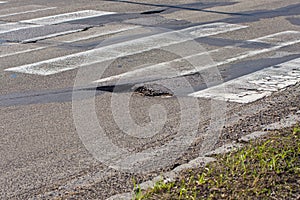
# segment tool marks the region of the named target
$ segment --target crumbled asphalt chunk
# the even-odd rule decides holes
[[[163,86],[156,84],[145,84],[147,85],[137,86],[134,88],[133,89],[135,92],[141,94],[145,96],[155,97],[156,96],[165,96],[165,97],[169,96],[173,96],[172,90],[171,92],[168,88],[167,88]]]

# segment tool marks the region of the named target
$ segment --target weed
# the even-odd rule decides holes
[[[187,171],[182,174],[180,179],[174,182],[169,183],[159,182],[151,189],[144,192],[144,195],[135,199],[193,199],[264,199],[272,198],[279,199],[292,199],[300,196],[299,184],[300,176],[300,128],[295,126],[292,130],[272,133],[266,138],[250,142],[247,146],[236,152],[232,152],[228,154],[216,156],[217,161],[209,164],[204,168]]]

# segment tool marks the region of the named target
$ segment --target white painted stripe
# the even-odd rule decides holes
[[[71,39],[62,41],[62,42],[67,43],[77,42],[90,39],[95,38],[102,36],[104,36],[110,34],[117,33],[133,29],[141,27],[139,26],[131,26],[123,27],[115,26],[116,29],[112,29],[108,30],[104,29],[103,32],[97,32],[97,33],[82,37],[78,37]],[[53,45],[49,45],[44,47],[40,47],[29,49],[11,53],[0,55],[0,58],[4,58],[5,57],[19,55],[19,54],[32,52],[49,48],[54,47],[59,45],[55,44]],[[37,39],[42,39],[40,38],[36,38],[34,39],[29,39],[32,41],[33,41]],[[27,40],[28,43],[30,41],[28,40]],[[46,39],[45,37],[44,39]]]
[[[147,51],[158,48],[180,43],[200,37],[204,37],[241,29],[247,27],[239,25],[223,23],[215,23],[213,24],[201,25],[181,30],[164,33],[159,34],[124,42],[123,43],[115,44],[106,47],[102,47],[84,52],[82,52],[52,59],[39,62],[18,67],[10,68],[4,71],[12,71],[24,73],[43,75],[49,75],[73,69],[83,66],[91,64],[110,60],[125,56],[131,55]]]
[[[299,43],[300,43],[300,39],[296,39],[296,40],[285,42],[280,43],[277,45],[270,48],[263,49],[259,50],[255,50],[244,53],[237,56],[233,58],[227,59],[226,61],[220,62],[218,62],[212,67],[219,66],[231,63],[237,61],[247,58],[252,57],[257,55],[274,51],[282,48],[288,46],[293,45]],[[300,32],[298,32],[299,37],[300,36]],[[192,72],[190,73],[194,73],[196,72]],[[213,66],[208,66],[211,67]]]
[[[19,54],[32,52],[35,51],[45,49],[49,47],[39,47],[37,48],[24,50],[16,52],[4,54],[2,55],[0,55],[0,58],[11,56],[14,56]]]
[[[284,42],[293,40],[298,39],[300,38],[300,36],[299,31],[294,31],[290,30],[292,31],[285,31],[276,33],[266,36],[251,40],[249,41],[253,42],[257,42],[268,43],[276,45],[279,45]]]
[[[30,28],[36,27],[40,27],[41,25],[26,24],[18,23],[7,23],[3,24],[0,24],[0,34],[14,31]]]
[[[127,26],[129,27],[125,27],[119,28],[115,30],[109,30],[102,32],[93,34],[78,38],[67,40],[62,41],[68,43],[81,41],[90,39],[95,38],[106,35],[118,33],[125,31],[127,31],[133,29],[139,28],[141,26]]]
[[[56,9],[56,7],[49,7],[47,8],[43,8],[32,10],[25,11],[13,13],[8,14],[0,15],[0,18],[12,16],[18,15],[31,13],[43,11],[49,10]]]
[[[276,42],[277,45],[269,48],[258,50],[247,51],[242,53],[238,55],[232,55],[236,57],[229,58],[224,61],[220,62],[215,62],[214,64],[208,63],[209,64],[204,63],[199,66],[197,66],[193,69],[185,69],[179,64],[185,60],[191,60],[195,59],[199,60],[198,63],[202,60],[200,56],[204,56],[203,62],[205,62],[207,54],[211,54],[223,50],[229,50],[235,47],[230,46],[222,48],[223,49],[218,49],[189,56],[171,61],[158,64],[142,68],[127,72],[117,75],[105,78],[95,81],[97,83],[104,83],[115,82],[122,78],[117,84],[134,83],[144,81],[148,81],[160,79],[165,78],[170,78],[192,74],[199,72],[202,70],[227,64],[247,58],[277,50],[286,46],[295,44],[300,43],[300,32],[294,31],[287,31],[274,34],[247,41],[250,42],[257,42],[263,39],[270,39],[268,44],[271,44],[272,38],[276,38],[280,36],[286,37],[285,36],[293,34],[297,39],[286,42],[283,39],[281,43]],[[236,48],[248,42],[246,42],[235,45]],[[176,69],[175,66],[180,66],[180,69]],[[292,38],[287,38],[285,39],[289,40]]]
[[[7,1],[0,1],[0,5],[1,4],[7,3]]]
[[[184,75],[186,72],[191,73],[190,67],[187,67],[185,70],[183,66],[179,64],[187,60],[195,58],[199,58],[201,56],[207,56],[209,52],[201,52],[201,53],[188,56],[170,61],[165,62],[145,67],[140,68],[132,71],[127,72],[117,75],[104,78],[94,81],[96,83],[112,84],[116,84],[120,85],[128,83],[135,83],[144,82],[162,79],[165,78],[170,78]],[[180,69],[176,70],[176,66],[180,66]],[[218,50],[214,50],[212,51],[216,51]]]
[[[243,103],[248,103],[253,102],[262,98],[270,95],[274,92],[296,84],[300,81],[300,58],[292,60],[279,65],[267,68],[238,78],[224,83],[220,85],[212,87],[188,95],[194,97],[211,98],[219,100],[224,100],[232,102]]]
[[[64,22],[76,20],[88,18],[101,16],[105,15],[116,14],[113,12],[100,11],[90,10],[82,10],[84,11],[79,11],[75,12],[67,13],[56,15],[39,18],[32,19],[28,20],[24,20],[20,22],[24,23],[28,23],[44,25],[48,25],[62,23]]]
[[[67,31],[61,32],[50,34],[43,36],[32,38],[25,40],[22,41],[22,43],[24,43],[33,42],[38,40],[42,40],[54,37],[68,34],[79,32],[85,29],[82,29],[84,28],[80,29],[79,29]]]

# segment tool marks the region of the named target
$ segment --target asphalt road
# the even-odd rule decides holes
[[[207,0],[201,1],[189,0],[167,1],[146,0],[142,1],[110,0],[67,1],[47,0],[9,0],[0,2],[0,169],[0,199],[105,199],[116,194],[132,190],[134,180],[139,183],[199,156],[227,142],[277,121],[299,110],[300,54],[300,4],[298,0],[262,0],[256,1],[236,0]]]

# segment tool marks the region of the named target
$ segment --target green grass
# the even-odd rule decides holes
[[[146,191],[138,190],[137,196],[133,198],[137,200],[144,199],[154,200],[169,199],[188,199],[192,200],[197,199],[296,199],[300,198],[300,128],[296,127],[292,129],[279,132],[274,132],[266,137],[250,143],[238,151],[216,156],[217,161],[209,164],[203,169],[197,169],[184,172],[175,182],[165,183],[162,181],[156,183],[155,187]]]

